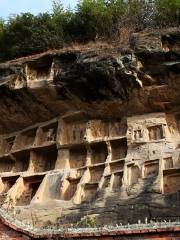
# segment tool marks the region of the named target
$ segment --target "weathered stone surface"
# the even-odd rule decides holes
[[[171,29],[159,32],[134,34],[131,45],[135,49],[124,52],[120,49],[110,47],[106,49],[56,51],[0,64],[0,90],[1,94],[0,105],[0,206],[15,218],[34,227],[61,226],[77,226],[87,215],[95,221],[98,226],[134,223],[138,221],[163,220],[177,220],[180,216],[180,77],[180,31]]]
[[[8,227],[4,224],[0,222],[0,240],[8,240],[6,239],[11,240],[30,240],[31,238],[23,234]]]

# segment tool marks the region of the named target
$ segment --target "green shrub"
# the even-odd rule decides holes
[[[9,17],[7,23],[0,19],[0,61],[19,57],[41,52],[50,49],[59,48],[70,42],[85,42],[102,38],[108,39],[118,35],[119,29],[132,29],[136,31],[139,31],[149,27],[179,26],[180,22],[180,0],[80,0],[74,10],[68,9],[65,10],[59,0],[53,0],[52,7],[52,13],[45,13],[35,16],[30,13],[25,13]]]
[[[81,220],[81,221],[76,224],[76,227],[81,228],[96,228],[97,226],[97,224],[95,218],[91,216],[87,215],[88,216],[84,216]]]
[[[155,15],[156,23],[161,26],[178,26],[180,23],[180,0],[156,0],[154,1],[155,5],[156,12]]]

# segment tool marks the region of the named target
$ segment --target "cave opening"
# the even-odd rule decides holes
[[[80,180],[78,179],[66,179],[64,183],[66,190],[61,193],[61,195],[60,199],[63,200],[68,201],[72,199],[77,189],[77,186]]]
[[[17,200],[16,198],[16,206],[24,206],[29,205],[36,194],[39,188],[39,187],[43,180],[44,176],[45,175],[34,176],[36,175],[28,177],[27,177],[23,179],[24,183],[24,190],[21,195]]]
[[[91,158],[91,164],[93,164],[104,163],[106,160],[108,155],[108,151],[107,146],[105,142],[100,142],[98,143],[93,143],[91,146],[92,155]]]
[[[31,161],[33,164],[34,168],[34,172],[42,172],[49,171],[55,169],[56,159],[57,161],[57,156],[58,152],[56,147],[55,145],[51,145],[49,146],[36,149],[31,152]]]
[[[111,145],[112,156],[112,160],[116,160],[125,158],[127,153],[127,140],[125,139],[120,139],[116,140],[110,141]]]
[[[163,129],[162,125],[160,125],[156,126],[148,127],[149,134],[149,138],[150,142],[152,140],[159,140],[164,138]]]
[[[15,161],[9,156],[4,156],[0,158],[0,170],[1,174],[3,172],[10,172],[12,171],[15,164]]]
[[[44,145],[48,143],[52,143],[56,141],[56,136],[58,123],[56,122],[54,123],[52,123],[46,126],[43,126],[39,128],[37,139],[37,145],[41,145],[45,144]]]
[[[30,157],[30,151],[26,150],[18,152],[17,152],[13,154],[13,155],[15,159],[15,164],[13,170],[13,172],[23,172],[28,170]]]
[[[84,187],[84,189],[82,197],[82,202],[89,202],[93,201],[93,200],[96,196],[98,187],[98,183],[86,183]]]
[[[123,171],[124,167],[124,161],[115,161],[117,162],[110,163],[110,169],[111,173],[118,172],[119,171]]]
[[[2,193],[1,194],[7,193],[13,186],[16,182],[19,177],[19,175],[15,176],[2,177],[2,181],[4,185],[4,188]]]
[[[86,164],[87,151],[85,146],[81,145],[83,146],[74,147],[69,150],[70,154],[69,159],[70,168],[79,168],[85,166]]]
[[[90,182],[93,183],[99,183],[99,182],[101,179],[103,175],[105,167],[104,163],[103,165],[96,166],[92,167],[89,168],[90,174]]]
[[[16,137],[14,136],[7,138],[5,140],[4,152],[7,153],[8,153],[12,150],[15,140]]]
[[[114,176],[112,188],[112,190],[116,191],[120,190],[121,186],[122,186],[122,182],[123,172],[119,173],[115,173]]]
[[[13,150],[25,149],[26,148],[33,146],[35,140],[37,128],[33,128],[33,129],[28,130],[20,133],[20,134],[17,135],[14,146],[13,145]]]
[[[159,173],[159,160],[154,160],[156,161],[150,161],[152,162],[145,163],[144,170],[144,177],[147,178],[157,177]]]

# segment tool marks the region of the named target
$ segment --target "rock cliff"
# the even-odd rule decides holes
[[[72,49],[56,50],[0,64],[0,188],[0,196],[1,208],[7,211],[15,218],[34,227],[61,226],[79,225],[87,215],[98,225],[113,225],[121,223],[135,223],[139,220],[175,220],[180,217],[180,84],[180,29],[169,29],[159,31],[138,33],[132,35],[129,49],[124,49],[108,45],[91,49],[84,47],[78,50]]]

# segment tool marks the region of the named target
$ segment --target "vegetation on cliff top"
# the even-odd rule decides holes
[[[80,42],[84,43],[92,40],[101,39],[115,39],[119,38],[121,30],[125,28],[129,31],[140,31],[146,28],[160,28],[170,26],[180,26],[180,0],[98,0],[83,0],[79,1],[75,9],[64,9],[61,3],[57,0],[53,1],[53,2],[53,9],[52,13],[43,13],[36,16],[29,13],[23,13],[19,15],[12,16],[11,15],[7,21],[0,19],[0,61],[6,60],[44,51],[51,49],[60,48],[68,44],[75,42]]]

